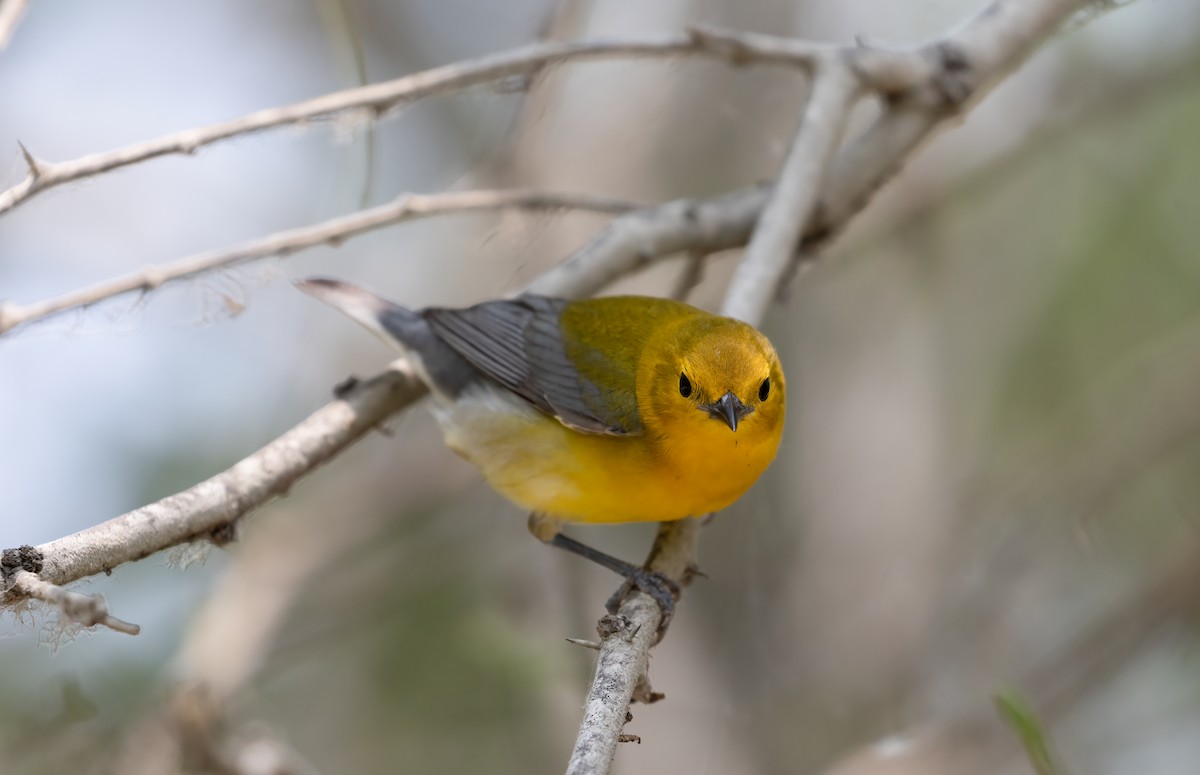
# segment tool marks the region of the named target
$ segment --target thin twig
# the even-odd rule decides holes
[[[88,306],[124,293],[154,290],[165,283],[262,258],[285,255],[325,244],[338,244],[351,237],[376,229],[414,219],[452,213],[503,209],[554,210],[570,209],[612,214],[628,212],[638,206],[625,200],[587,194],[525,190],[480,190],[427,195],[404,194],[390,203],[304,227],[275,233],[228,248],[207,251],[109,280],[53,298],[26,304],[0,303],[0,335],[22,325],[67,311]]]
[[[26,570],[19,570],[14,574],[11,589],[16,594],[43,601],[58,608],[63,618],[70,622],[86,628],[96,625],[101,625],[125,634],[136,635],[140,633],[140,626],[119,619],[110,615],[105,598],[100,595],[86,595],[70,591],[41,579],[39,575]]]
[[[0,53],[6,48],[28,5],[28,0],[0,0]]]
[[[432,69],[383,83],[340,91],[288,106],[261,110],[227,122],[186,130],[141,143],[64,162],[37,161],[28,153],[29,170],[24,180],[0,193],[0,214],[41,192],[62,184],[165,155],[188,154],[213,143],[272,128],[334,117],[343,113],[362,111],[375,118],[405,103],[433,95],[461,90],[475,85],[520,76],[530,76],[548,66],[575,60],[690,55],[710,56],[736,65],[773,63],[807,68],[826,47],[793,40],[755,35],[708,30],[703,33],[662,35],[611,41],[542,42],[514,50]]]
[[[842,51],[844,47],[838,44],[820,43],[799,40],[792,37],[783,37],[737,30],[726,29],[708,25],[694,25],[686,28],[687,36],[705,49],[735,65],[750,64],[763,61],[800,65],[811,67],[827,55]]]

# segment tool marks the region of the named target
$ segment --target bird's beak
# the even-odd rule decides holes
[[[727,391],[722,397],[712,404],[701,405],[701,409],[707,411],[712,418],[720,420],[726,424],[731,430],[736,432],[739,421],[754,410],[746,405],[731,391]]]

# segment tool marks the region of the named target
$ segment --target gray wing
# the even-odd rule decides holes
[[[535,296],[523,296],[511,300],[493,301],[462,309],[428,308],[421,312],[437,336],[483,374],[571,428],[590,433],[621,435],[639,433],[642,427],[634,405],[605,394],[593,383],[582,376],[567,358],[561,332],[560,316],[566,300]]]

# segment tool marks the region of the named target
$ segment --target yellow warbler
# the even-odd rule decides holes
[[[663,591],[664,583],[628,563],[606,556],[560,534],[562,522],[606,523],[673,520],[704,515],[730,505],[753,484],[775,456],[785,417],[785,381],[778,358],[768,339],[751,326],[671,300],[631,296],[572,301],[533,295],[484,303],[464,309],[430,308],[412,311],[362,289],[335,280],[316,278],[297,283],[301,289],[337,308],[405,351],[435,398],[434,411],[450,448],[479,467],[489,483],[511,501],[531,511],[530,528],[541,539],[602,563],[657,597],[668,616],[674,599]]]

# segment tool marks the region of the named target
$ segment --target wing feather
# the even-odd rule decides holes
[[[570,427],[589,433],[623,435],[641,432],[641,424],[635,410],[630,413],[631,397],[610,397],[598,386],[581,375],[566,355],[560,320],[566,300],[535,296],[524,296],[512,300],[490,301],[465,309],[429,308],[421,312],[437,336],[487,377],[528,401],[535,407]]]

